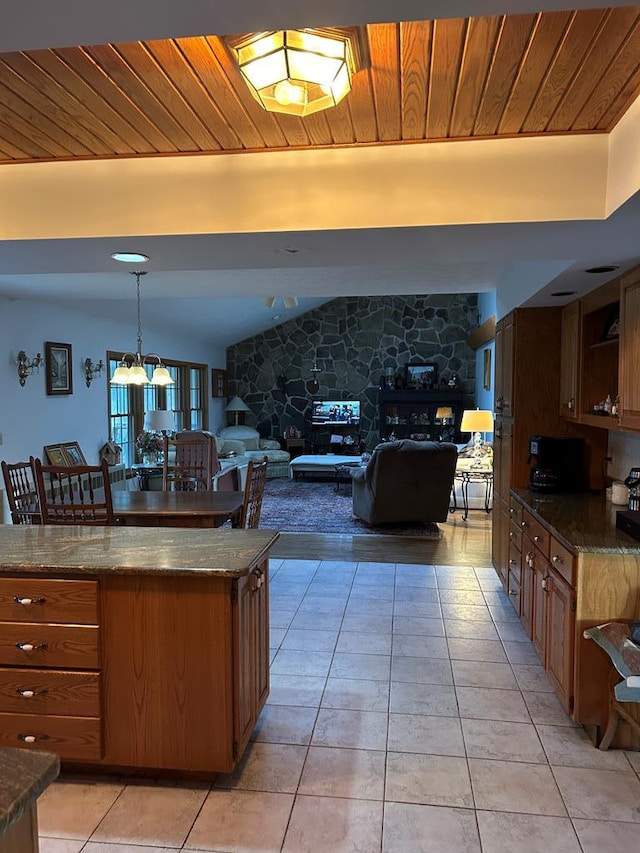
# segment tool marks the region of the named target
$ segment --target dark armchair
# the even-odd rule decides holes
[[[376,447],[367,466],[353,472],[353,513],[370,525],[390,523],[442,522],[447,520],[458,451],[455,444],[405,439],[381,444]]]

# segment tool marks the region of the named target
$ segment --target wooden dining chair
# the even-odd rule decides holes
[[[1,465],[7,498],[13,524],[25,525],[42,523],[34,472],[31,462],[8,463],[2,460]]]
[[[176,434],[175,439],[164,437],[163,454],[163,491],[196,491],[211,490],[213,486],[213,477],[219,468],[214,436],[201,431],[183,431]]]
[[[40,460],[32,458],[43,524],[74,525],[114,525],[114,520],[108,463],[104,459],[99,466],[82,465],[78,466],[43,466]]]
[[[240,528],[258,528],[266,479],[267,462],[255,463],[251,459],[248,464],[244,494],[243,509]]]

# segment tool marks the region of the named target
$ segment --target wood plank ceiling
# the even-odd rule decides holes
[[[371,25],[365,27],[370,64],[355,75],[353,90],[339,106],[303,119],[264,112],[247,91],[223,38],[213,36],[0,54],[0,163],[209,152],[224,152],[548,134],[610,131],[640,92],[640,7],[620,8]]]

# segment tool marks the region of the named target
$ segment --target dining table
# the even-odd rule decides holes
[[[221,526],[230,520],[232,527],[240,527],[242,514],[244,495],[242,491],[141,491],[113,490],[112,495],[113,511],[116,524],[124,526],[212,528]]]

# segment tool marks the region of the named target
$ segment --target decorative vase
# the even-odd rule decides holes
[[[148,451],[143,454],[143,463],[149,465],[157,464],[158,460],[158,451]]]

